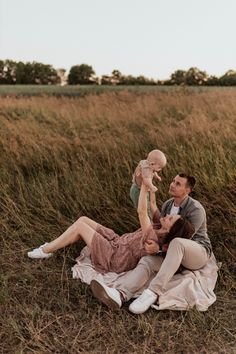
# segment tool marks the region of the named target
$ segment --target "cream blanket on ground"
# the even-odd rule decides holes
[[[182,273],[174,275],[168,284],[165,293],[159,297],[159,305],[153,305],[152,307],[158,310],[170,309],[175,310],[187,310],[196,306],[196,309],[200,311],[206,311],[210,305],[216,301],[216,297],[214,293],[215,283],[216,285],[218,267],[214,256],[212,256],[204,267],[196,271],[184,270]],[[121,273],[119,274],[110,272],[103,275],[97,272],[93,267],[90,260],[90,255],[88,247],[85,247],[81,252],[80,256],[76,260],[76,265],[72,267],[73,278],[78,279],[90,285],[91,279],[97,279],[102,281],[107,285],[115,288],[120,283],[122,283],[122,276],[127,273]],[[141,293],[143,289],[147,287],[151,280],[150,278],[149,280],[141,290],[137,293],[133,296],[136,297]]]

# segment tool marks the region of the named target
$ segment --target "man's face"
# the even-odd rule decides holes
[[[169,189],[169,193],[172,197],[177,198],[182,198],[189,194],[191,191],[191,190],[187,185],[187,179],[178,175],[173,179],[173,180],[170,185]]]

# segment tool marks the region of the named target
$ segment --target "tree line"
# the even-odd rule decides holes
[[[0,85],[13,85],[18,84],[43,85],[55,85],[59,84],[78,85],[177,85],[200,86],[232,86],[236,85],[236,71],[232,70],[228,70],[222,77],[211,76],[195,67],[193,67],[186,71],[182,70],[178,70],[171,74],[170,78],[166,80],[158,80],[150,79],[142,75],[136,77],[131,75],[124,75],[118,70],[113,70],[110,75],[102,75],[101,77],[97,77],[93,67],[87,64],[76,65],[71,67],[68,76],[66,76],[66,69],[56,69],[51,65],[34,62],[16,62],[8,59],[6,60],[0,60]]]

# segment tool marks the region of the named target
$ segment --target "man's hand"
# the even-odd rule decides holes
[[[147,240],[147,242],[145,242],[144,246],[147,253],[148,254],[153,254],[157,253],[160,249],[159,245],[153,240]]]

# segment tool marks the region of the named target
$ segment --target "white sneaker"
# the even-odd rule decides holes
[[[42,248],[46,245],[48,244],[46,242],[43,246],[42,244],[39,248],[36,248],[31,251],[27,253],[28,257],[32,259],[38,259],[49,258],[54,254],[52,253],[45,253]]]
[[[130,304],[129,309],[132,313],[136,314],[140,314],[143,313],[148,310],[148,309],[151,305],[155,303],[158,297],[154,292],[148,289],[145,289],[141,295],[135,300]]]
[[[91,289],[93,293],[94,297],[95,297],[101,302],[113,310],[118,310],[122,305],[121,296],[119,291],[114,288],[109,287],[107,286],[102,282],[95,279],[91,281]]]

